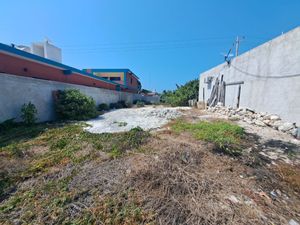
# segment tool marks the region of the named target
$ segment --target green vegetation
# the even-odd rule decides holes
[[[173,91],[163,91],[162,95],[161,96],[161,102],[173,106],[187,106],[188,104],[188,100],[193,99],[197,99],[199,90],[199,80],[197,79],[190,81],[185,84],[181,86],[177,85],[177,89]]]
[[[146,104],[142,101],[137,101],[136,104],[137,107],[144,107],[145,105]]]
[[[179,132],[186,131],[191,132],[195,138],[216,144],[217,149],[225,153],[232,155],[238,155],[241,153],[241,149],[240,144],[244,133],[244,129],[235,124],[223,121],[218,121],[210,122],[202,121],[194,124],[185,122],[181,120],[177,120],[172,126],[172,128],[175,132]]]
[[[116,103],[110,103],[109,108],[112,109],[119,109],[124,108],[125,102],[123,105],[123,101],[120,101]]]
[[[128,151],[136,150],[146,141],[150,134],[137,127],[127,132],[112,134],[108,133],[100,134],[95,134],[84,131],[86,124],[81,123],[79,124],[39,124],[29,127],[20,124],[13,128],[7,130],[0,134],[0,153],[1,157],[0,162],[1,165],[6,165],[6,167],[2,168],[4,172],[0,174],[0,198],[6,194],[6,192],[20,181],[26,178],[38,176],[49,171],[54,168],[69,164],[74,165],[81,163],[87,160],[91,160],[99,157],[97,152],[101,151],[106,153],[108,157],[115,158],[122,156]],[[19,162],[16,164],[13,162]]]
[[[37,114],[37,110],[35,106],[35,105],[30,102],[27,104],[23,104],[22,108],[21,109],[21,117],[26,125],[31,125],[35,123],[37,119],[36,114]]]
[[[100,104],[99,104],[97,109],[99,110],[97,111],[108,111],[109,109],[109,108],[108,104],[104,103]]]
[[[96,107],[95,101],[90,97],[83,94],[78,90],[74,89],[69,89],[62,91],[58,91],[57,95],[55,99],[55,108],[59,119],[68,120],[86,120],[91,118],[95,118],[98,114]]]

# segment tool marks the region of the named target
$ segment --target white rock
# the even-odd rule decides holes
[[[277,121],[275,120],[280,120],[280,117],[277,115],[270,115],[270,120]]]
[[[237,204],[238,202],[239,204],[239,200],[233,195],[231,195],[228,197],[226,198],[233,203]]]
[[[298,133],[298,129],[300,128],[293,128],[293,129],[288,132],[290,132],[292,136],[297,137]]]
[[[271,124],[271,120],[263,120],[264,123],[269,126]]]
[[[255,120],[254,123],[255,125],[263,127],[266,126],[265,123],[259,120]]]
[[[284,123],[280,120],[278,120],[272,123],[272,125],[273,127],[277,129],[277,128],[283,124]]]
[[[284,123],[280,126],[278,128],[279,131],[285,132],[290,130],[294,128],[295,127],[293,123],[287,122],[285,123]]]

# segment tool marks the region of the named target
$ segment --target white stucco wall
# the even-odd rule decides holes
[[[37,108],[39,121],[48,121],[55,118],[54,109],[54,104],[52,95],[52,91],[68,89],[78,89],[83,93],[94,98],[96,104],[105,103],[114,103],[123,100],[129,102],[136,100],[144,100],[152,102],[157,102],[160,98],[150,97],[145,97],[138,94],[108,90],[106,89],[90,87],[78,85],[68,84],[60,82],[37,79],[5,74],[0,73],[0,122],[13,118],[20,119],[20,110],[22,105],[31,101]]]
[[[44,57],[48,59],[53,60],[57,62],[62,63],[62,53],[61,49],[47,42],[44,42],[44,49],[45,55]]]
[[[208,88],[208,84],[203,83],[206,77],[213,77],[213,84],[216,78],[223,76],[226,83],[243,81],[241,88],[240,107],[249,107],[258,111],[278,114],[285,120],[295,122],[300,126],[300,27],[295,29],[272,40],[237,57],[233,59],[230,66],[224,63],[205,72],[200,74],[199,101],[207,100],[210,96],[211,89]],[[225,105],[230,106],[236,106],[238,85],[234,86],[227,86],[226,90]],[[205,95],[205,99],[203,99],[203,88]]]

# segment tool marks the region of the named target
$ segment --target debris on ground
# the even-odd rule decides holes
[[[291,134],[292,135],[296,138],[300,135],[299,127],[296,126],[296,123],[288,122],[284,122],[278,115],[265,113],[266,112],[256,112],[252,109],[246,108],[241,108],[225,107],[218,105],[217,106],[208,108],[207,112],[212,112],[221,114],[227,116],[229,120],[242,120],[248,123],[248,124],[255,125],[263,127],[267,126],[279,131]]]

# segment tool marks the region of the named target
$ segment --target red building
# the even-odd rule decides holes
[[[56,81],[73,84],[102,88],[113,90],[132,92],[138,92],[138,77],[137,79],[129,69],[128,71],[128,78],[125,83],[118,82],[97,76],[89,72],[77,69],[52,60],[41,57],[37,55],[26,52],[4,44],[0,44],[0,73],[10,74],[41,79],[48,80]],[[127,78],[127,72],[126,75]]]
[[[99,77],[115,82],[121,85],[127,89],[132,91],[137,92],[141,90],[141,84],[138,77],[132,71],[128,69],[84,69],[85,72],[91,73],[96,76]]]

